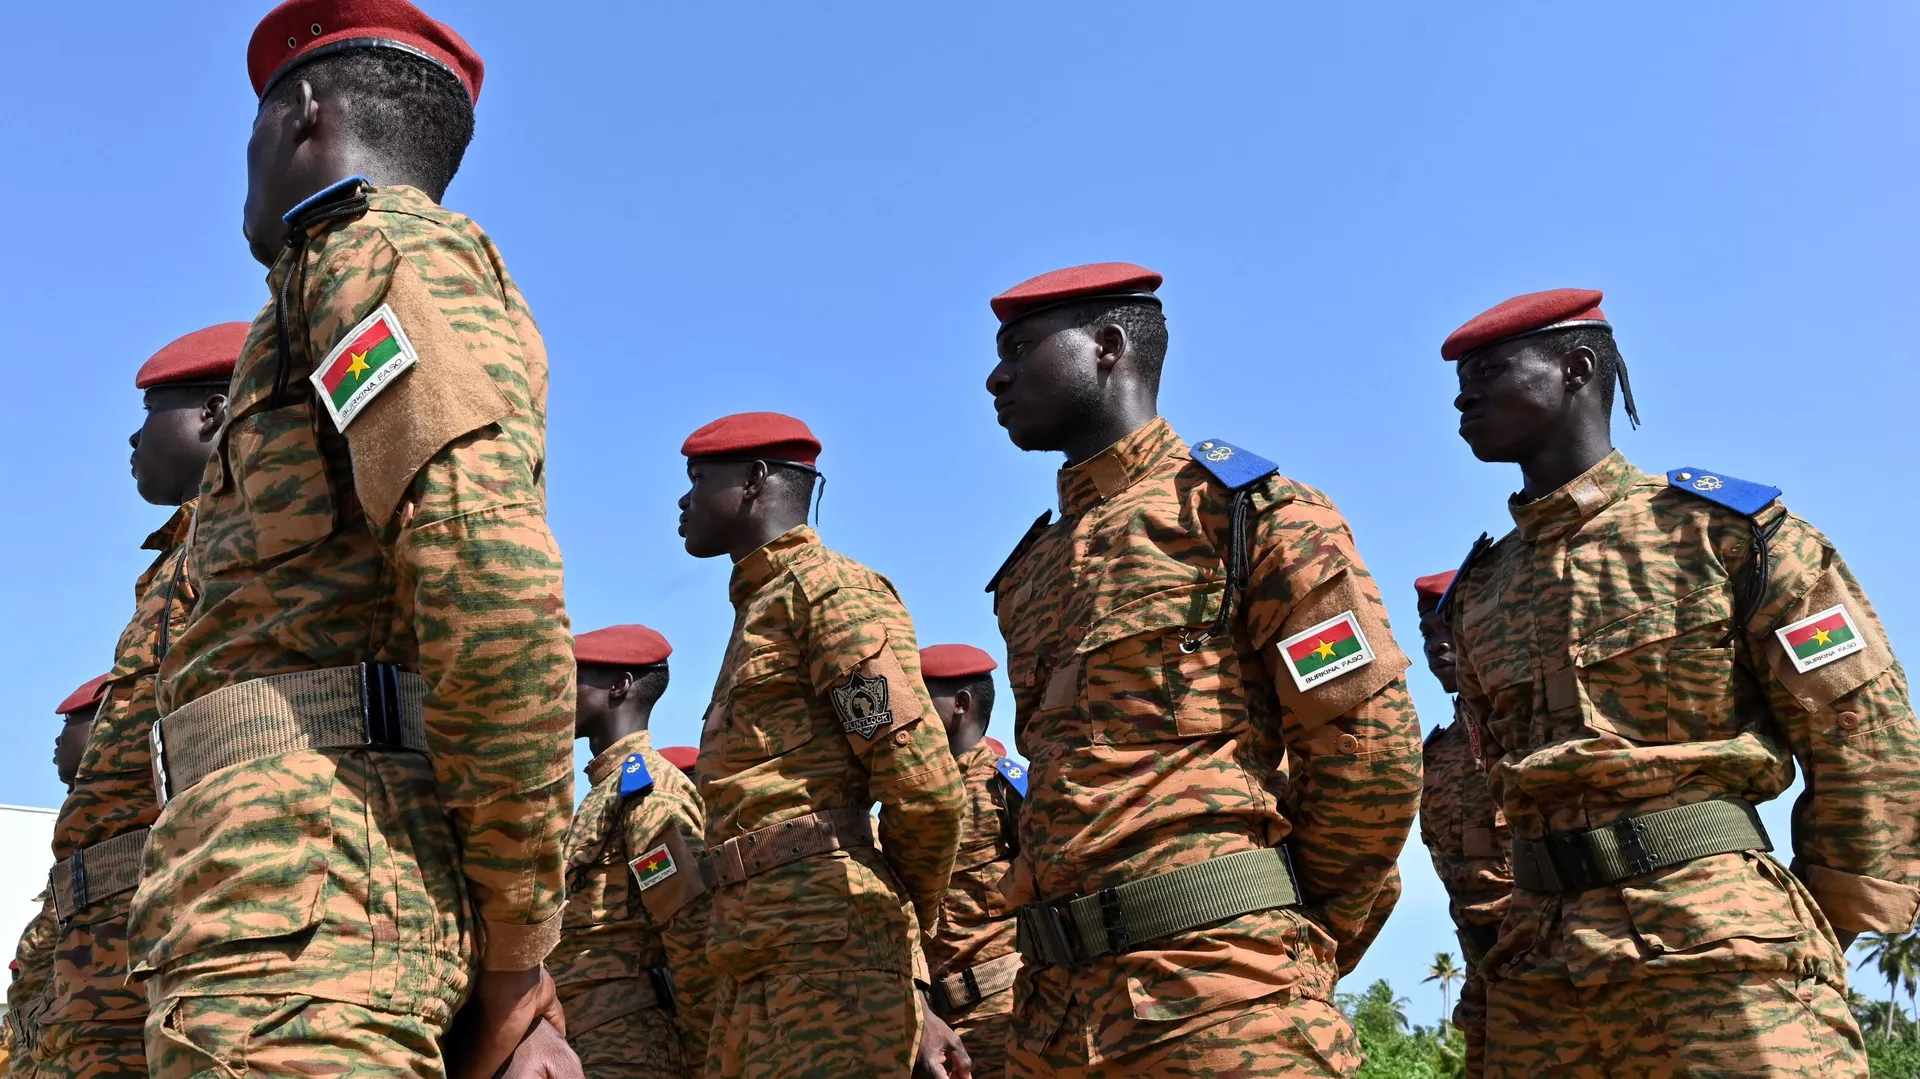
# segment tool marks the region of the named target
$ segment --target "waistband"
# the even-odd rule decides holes
[[[723,886],[734,884],[771,869],[801,859],[852,847],[872,847],[874,843],[871,818],[866,810],[854,807],[817,812],[741,835],[728,840],[709,852],[718,883]]]
[[[1600,829],[1552,833],[1541,839],[1513,838],[1512,864],[1515,887],[1531,891],[1577,893],[1706,856],[1748,850],[1771,850],[1771,843],[1754,805],[1739,799],[1715,799],[1618,820]]]
[[[929,995],[935,1011],[944,1018],[949,1018],[962,1009],[1012,988],[1023,962],[1023,956],[1016,952],[973,966],[933,981]]]
[[[58,920],[64,925],[89,905],[137,887],[141,879],[145,847],[150,829],[143,826],[91,845],[56,863],[49,874],[49,884]]]

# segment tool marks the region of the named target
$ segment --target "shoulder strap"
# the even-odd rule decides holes
[[[1027,773],[1025,767],[1010,759],[1002,757],[997,760],[994,781],[1000,792],[999,800],[1002,806],[1000,836],[1003,849],[1009,857],[1018,854],[1018,818],[1027,789]]]
[[[1051,524],[1053,513],[1050,508],[1037,517],[1010,554],[989,580],[984,591],[996,595],[994,606],[997,612],[997,590],[1000,583]]]
[[[1758,520],[1758,515],[1781,496],[1781,489],[1694,467],[1686,467],[1667,472],[1668,483],[1675,489],[1724,507],[1750,519],[1751,559],[1735,596],[1734,609],[1727,634],[1722,640],[1722,647],[1732,646],[1744,632],[1763,600],[1770,577],[1770,541],[1785,519],[1785,514],[1776,515],[1765,527]]]
[[[1689,467],[1673,470],[1666,474],[1670,485],[1675,489],[1720,505],[1744,516],[1754,517],[1783,493],[1779,488],[1743,480],[1720,473]]]
[[[1238,491],[1277,472],[1279,467],[1273,462],[1222,440],[1210,439],[1194,444],[1191,458],[1230,491]]]
[[[1489,533],[1483,531],[1473,544],[1434,609],[1436,613],[1443,614],[1447,611],[1449,601],[1455,590],[1476,562],[1495,542]]]
[[[1230,492],[1225,584],[1219,613],[1214,623],[1205,631],[1184,637],[1180,646],[1183,652],[1195,652],[1210,639],[1229,632],[1235,594],[1247,588],[1251,557],[1251,545],[1249,515],[1253,485],[1279,471],[1274,462],[1217,439],[1208,439],[1195,444],[1190,457]]]

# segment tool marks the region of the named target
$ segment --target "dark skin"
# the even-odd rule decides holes
[[[384,153],[352,136],[344,120],[353,104],[341,96],[318,92],[304,79],[284,91],[279,88],[257,112],[247,150],[248,189],[243,211],[243,231],[254,258],[270,268],[285,247],[284,215],[306,197],[351,175],[364,175],[377,186],[408,185],[422,189],[437,200],[442,193]],[[481,970],[476,974],[469,999],[447,1044],[449,1079],[490,1079],[542,1018],[564,1034],[565,1020],[552,981],[542,965],[528,970]]]
[[[1420,612],[1419,628],[1423,639],[1423,651],[1430,671],[1448,694],[1458,694],[1457,662],[1454,650],[1452,630],[1448,621],[1440,612],[1429,609]]]
[[[655,700],[644,700],[637,691],[638,676],[631,670],[595,665],[583,665],[578,668],[575,732],[576,738],[587,738],[592,755],[597,757],[619,741],[634,733],[647,730]]]
[[[1468,356],[1457,364],[1459,391],[1454,403],[1461,415],[1459,434],[1480,461],[1518,463],[1523,475],[1522,497],[1529,502],[1560,488],[1591,468],[1611,452],[1610,406],[1596,377],[1597,361],[1591,348],[1555,349],[1550,336],[1504,341]]]
[[[81,758],[85,750],[98,707],[94,705],[67,715],[54,744],[53,762],[60,780],[70,792],[74,787]]]
[[[178,506],[195,497],[215,438],[226,418],[227,404],[224,385],[206,384],[160,385],[145,390],[145,421],[130,437],[132,470],[141,498],[155,505]]]
[[[257,113],[247,151],[248,189],[243,211],[243,231],[254,258],[270,268],[286,245],[284,215],[305,198],[347,177],[364,174],[375,186],[406,185],[422,189],[437,201],[443,193],[433,186],[433,181],[392,160],[388,154],[353,137],[342,119],[353,106],[349,99],[318,92],[303,79],[287,89],[278,88]]]
[[[978,713],[976,699],[972,690],[956,683],[942,681],[928,683],[930,696],[947,734],[951,753],[956,760],[976,746],[985,736],[988,725],[988,717]]]
[[[1008,431],[1011,442],[1024,451],[1062,451],[1073,466],[1095,456],[1154,419],[1157,414],[1157,387],[1140,361],[1124,328],[1112,323],[1080,327],[1081,311],[1071,307],[1045,311],[1009,324],[997,340],[999,359],[986,380],[986,389],[993,397],[997,420]]]
[[[679,530],[688,553],[699,559],[725,555],[737,563],[788,531],[805,523],[810,484],[805,492],[785,477],[776,478],[768,465],[760,461],[722,461],[695,458],[687,462],[690,490],[679,499],[680,519]]]

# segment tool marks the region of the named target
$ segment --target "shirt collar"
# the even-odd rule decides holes
[[[1649,481],[1649,477],[1625,459],[1618,450],[1614,450],[1584,473],[1554,491],[1531,502],[1521,502],[1519,493],[1509,497],[1509,508],[1522,539],[1531,542],[1550,540],[1579,527],[1610,505],[1621,500],[1635,487]]]
[[[186,538],[194,510],[194,501],[191,500],[177,508],[172,516],[161,527],[150,534],[142,544],[142,549],[163,552],[171,551],[182,543]]]
[[[593,759],[586,767],[586,773],[591,785],[597,786],[616,771],[628,756],[651,748],[649,731],[641,730],[623,737]]]
[[[819,544],[819,537],[809,526],[801,525],[793,528],[753,552],[734,566],[729,587],[730,599],[737,608],[756,590],[782,572],[800,556]]]
[[[1121,493],[1149,474],[1173,452],[1185,448],[1165,419],[1157,416],[1149,422],[1095,456],[1077,465],[1061,469],[1057,478],[1060,513],[1064,516],[1084,512]]]

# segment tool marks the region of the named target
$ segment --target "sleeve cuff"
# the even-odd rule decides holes
[[[1804,882],[1828,919],[1837,929],[1852,933],[1867,932],[1905,933],[1913,930],[1920,911],[1920,887],[1848,873],[1818,865],[1802,863]]]
[[[490,971],[523,971],[538,966],[559,942],[564,908],[544,921],[533,924],[508,923],[484,921],[483,968]]]

